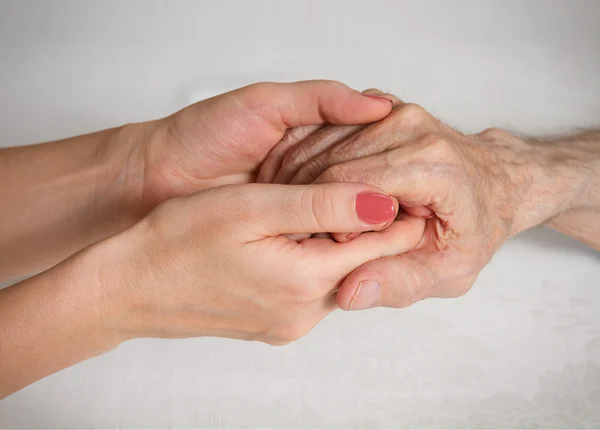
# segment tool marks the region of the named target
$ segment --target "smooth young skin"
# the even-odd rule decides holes
[[[425,234],[417,248],[405,255],[390,256],[366,263],[346,278],[337,296],[337,302],[342,309],[362,309],[376,306],[405,307],[428,297],[457,297],[467,292],[482,269],[506,240],[524,230],[545,223],[600,250],[600,132],[591,132],[556,140],[522,140],[503,130],[489,129],[478,135],[464,135],[448,127],[417,105],[407,104],[388,94],[395,105],[394,111],[378,123],[364,127],[326,127],[306,135],[303,141],[282,151],[275,148],[264,163],[258,179],[262,182],[293,183],[361,182],[376,186],[396,197],[407,213],[427,219]],[[333,235],[339,241],[348,241],[358,233]]]
[[[0,183],[9,185],[0,188],[0,208],[2,215],[0,226],[0,281],[15,278],[48,268],[86,246],[131,226],[162,201],[218,185],[249,182],[253,180],[257,170],[271,149],[282,139],[289,141],[288,130],[295,126],[318,127],[321,123],[342,124],[364,124],[376,121],[386,116],[392,107],[390,102],[366,97],[336,81],[308,81],[287,84],[271,83],[254,84],[195,104],[161,120],[128,125],[118,128],[46,144],[0,149]]]
[[[299,242],[287,238],[285,234],[352,231],[365,232],[389,223],[397,216],[397,202],[388,197],[392,210],[387,220],[374,225],[362,220],[356,197],[368,193],[381,195],[381,190],[365,184],[340,183],[302,186],[251,184],[217,187],[184,197],[172,199],[160,205],[143,220],[127,230],[89,247],[48,271],[0,292],[0,399],[40,378],[80,361],[105,352],[134,337],[184,337],[215,336],[259,341],[280,345],[300,338],[336,307],[335,291],[346,275],[367,261],[408,251],[418,244],[426,223],[417,217],[407,217],[382,231],[366,233],[351,242],[338,243],[330,239],[312,238]]]
[[[330,240],[312,239],[297,244],[284,234],[355,229],[361,231],[386,229],[394,219],[372,225],[358,220],[354,205],[357,192],[381,192],[369,186],[341,184],[334,187],[216,186],[250,182],[268,153],[279,141],[290,142],[295,125],[316,128],[323,124],[365,124],[384,118],[393,108],[389,100],[366,97],[336,81],[313,81],[288,84],[258,83],[196,104],[161,120],[131,125],[46,144],[0,150],[0,183],[11,185],[0,188],[0,203],[3,216],[0,226],[0,281],[55,266],[39,275],[0,291],[0,398],[44,376],[108,350],[134,336],[226,336],[281,344],[306,332],[333,308],[332,291],[348,272],[369,259],[408,250],[417,244],[425,228],[422,220],[412,218],[360,243],[342,247]],[[396,214],[397,202],[392,199],[386,211]]]

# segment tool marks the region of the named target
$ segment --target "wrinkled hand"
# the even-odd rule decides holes
[[[131,337],[174,337],[215,336],[261,341],[273,344],[283,344],[301,337],[336,307],[334,291],[348,273],[369,260],[406,251],[414,247],[423,233],[424,220],[408,218],[380,232],[366,233],[352,242],[338,243],[330,239],[312,238],[296,243],[284,234],[321,232],[366,231],[390,222],[397,216],[397,202],[373,186],[343,183],[301,186],[251,184],[216,187],[189,196],[172,199],[160,205],[135,226],[92,247],[85,255],[90,275],[102,280],[99,296],[108,298],[109,304],[96,307],[105,310],[106,320],[120,331],[114,336],[124,340]]]
[[[404,103],[390,95],[385,95],[393,100],[396,107],[390,115],[376,124],[364,127],[327,127],[307,136],[305,140],[283,153],[274,151],[264,164],[258,179],[265,182],[296,183],[359,182],[373,185],[396,197],[404,210],[412,215],[427,218],[425,233],[417,248],[404,255],[389,256],[364,264],[345,279],[338,293],[337,302],[342,309],[361,309],[375,306],[404,307],[428,297],[457,297],[468,291],[479,273],[507,238],[544,220],[548,212],[554,209],[554,200],[547,192],[536,198],[536,181],[547,176],[535,157],[530,145],[502,130],[490,129],[478,135],[467,136],[448,127],[417,105]],[[335,239],[346,240],[346,235],[337,235]]]
[[[261,83],[252,85],[199,102],[161,120],[132,125],[134,138],[138,143],[131,158],[136,167],[128,170],[140,173],[141,179],[134,175],[133,181],[139,184],[140,196],[140,206],[145,213],[164,200],[219,185],[252,182],[260,165],[274,146],[285,136],[283,145],[294,138],[294,134],[286,134],[287,130],[297,126],[318,127],[322,123],[341,124],[365,124],[381,119],[391,111],[391,102],[365,96],[336,81],[308,81],[287,84],[275,83]]]

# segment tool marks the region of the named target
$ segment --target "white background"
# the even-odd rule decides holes
[[[161,116],[204,97],[259,80],[338,79],[358,88],[379,87],[422,105],[458,129],[471,133],[493,125],[528,134],[551,134],[600,125],[600,1],[172,1],[0,1],[0,146],[32,143]],[[49,377],[0,402],[0,427],[301,427],[305,428],[470,427],[600,427],[600,255],[547,229],[528,232],[507,245],[481,275],[472,292],[457,300],[429,300],[402,311],[380,309],[359,313],[334,313],[303,340],[284,348],[218,339],[133,341],[108,354]]]

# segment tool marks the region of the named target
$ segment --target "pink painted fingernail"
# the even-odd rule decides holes
[[[389,102],[393,104],[393,101],[388,98],[380,96],[369,94],[361,94],[365,97],[369,98],[383,102]]]
[[[395,219],[396,215],[396,210],[392,198],[384,194],[376,193],[362,193],[356,196],[356,211],[359,218],[364,222],[370,224],[380,224]]]
[[[381,293],[380,284],[376,281],[372,280],[360,281],[348,308],[351,310],[361,310],[371,308],[376,304],[380,297]]]

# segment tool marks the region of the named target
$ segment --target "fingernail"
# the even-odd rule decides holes
[[[374,306],[379,299],[380,295],[380,286],[378,282],[373,280],[368,280],[366,281],[362,281],[359,283],[354,295],[350,303],[349,308],[351,310],[361,310],[371,308]]]
[[[359,218],[364,222],[370,224],[380,224],[395,219],[396,213],[393,200],[388,195],[377,193],[362,193],[357,195],[356,200],[356,211]]]
[[[393,104],[393,101],[388,98],[380,96],[369,94],[361,94],[365,97],[369,98],[383,102],[388,102],[392,104]]]

